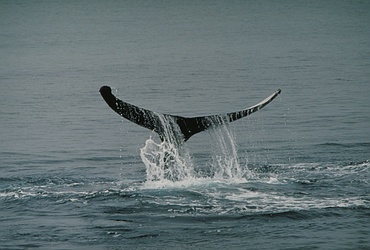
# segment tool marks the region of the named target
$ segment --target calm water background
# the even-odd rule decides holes
[[[370,249],[370,216],[369,189],[370,129],[370,2],[366,1],[0,1],[0,8],[0,212],[0,249],[211,249],[227,247],[231,249]],[[210,132],[196,135],[186,145],[195,168],[203,169],[205,176],[177,182],[146,182],[146,167],[140,157],[140,150],[151,136],[158,141],[157,137],[149,131],[121,119],[108,108],[97,91],[103,84],[115,87],[117,96],[125,101],[163,113],[191,116],[228,112],[251,106],[281,87],[282,94],[264,109],[248,118],[229,125],[238,149],[237,160],[246,172],[243,178],[216,178],[212,176],[215,166],[214,158],[228,156],[218,150],[219,139]]]

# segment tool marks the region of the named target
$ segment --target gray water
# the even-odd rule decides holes
[[[370,101],[370,2],[366,1],[0,1],[0,142],[0,249],[218,249],[226,247],[232,249],[370,249],[369,237]],[[184,149],[185,159],[175,154],[178,161],[171,170],[175,176],[180,168],[190,174],[177,179],[151,179],[151,170],[164,166],[146,163],[142,155],[160,154],[167,150],[154,133],[120,118],[105,104],[98,91],[102,85],[112,86],[115,94],[122,100],[157,112],[186,116],[198,116],[235,111],[254,105],[278,89],[282,89],[281,95],[261,111],[230,125],[196,135],[187,142]]]

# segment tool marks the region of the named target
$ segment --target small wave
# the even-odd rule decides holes
[[[303,172],[310,173],[319,172],[326,173],[324,172],[341,173],[348,173],[350,172],[355,173],[366,172],[370,169],[370,165],[369,161],[363,161],[361,162],[348,162],[350,163],[336,162],[332,163],[328,162],[306,163],[283,164],[254,166],[250,168],[257,173],[276,173],[293,172],[297,173],[298,172]]]
[[[322,143],[317,145],[317,146],[326,147],[333,147],[350,148],[354,148],[361,147],[370,148],[370,142],[364,142],[346,143],[342,143],[326,142],[327,143]]]
[[[178,181],[174,181],[163,179],[165,180],[155,181],[148,181],[144,182],[140,189],[180,189],[195,187],[204,188],[211,186],[226,185],[238,184],[247,182],[247,180],[243,178],[237,179],[220,179],[208,177],[202,177],[204,178],[198,177],[200,178],[189,178]]]
[[[103,192],[114,187],[121,187],[120,182],[115,182],[111,180],[87,179],[60,178],[52,177],[48,178],[40,177],[19,177],[15,178],[2,178],[1,183],[0,198],[7,200],[20,200],[36,198],[39,199],[44,199],[58,201],[63,200],[67,201],[68,200],[74,201],[88,198],[93,196],[100,192]]]
[[[369,208],[368,202],[361,197],[335,198],[320,198],[309,196],[295,197],[276,193],[276,194],[256,192],[252,192],[248,194],[231,194],[225,198],[234,202],[234,206],[228,212],[244,212],[273,213],[278,213],[290,211],[303,211],[315,209],[338,208],[350,208],[365,207]],[[246,205],[246,203],[254,203],[253,207]]]

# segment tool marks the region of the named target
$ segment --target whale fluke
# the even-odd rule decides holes
[[[181,143],[187,141],[191,136],[208,129],[222,124],[232,122],[247,116],[263,108],[281,93],[280,88],[261,102],[248,108],[240,111],[223,114],[198,117],[184,117],[165,114],[162,114],[138,107],[128,103],[124,102],[113,95],[110,86],[101,86],[100,91],[103,98],[110,107],[121,116],[141,126],[151,130],[159,134],[161,140],[172,140],[168,134],[168,130],[171,130],[171,132],[176,138],[177,143]]]

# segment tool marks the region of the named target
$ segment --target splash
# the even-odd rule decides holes
[[[187,150],[181,142],[178,137],[180,133],[180,129],[174,120],[170,117],[166,117],[162,114],[156,113],[162,125],[163,133],[164,137],[162,143],[157,143],[151,138],[147,140],[145,146],[141,150],[140,154],[143,161],[146,166],[147,177],[147,181],[159,181],[164,180],[175,181],[179,181],[193,177],[193,166],[190,155]]]
[[[141,150],[140,154],[143,161],[146,166],[147,181],[160,181],[164,180],[175,181],[180,181],[185,179],[194,178],[193,165],[189,153],[181,148],[177,148],[173,143],[166,141],[161,142],[163,143],[157,143],[151,138],[146,141],[145,146]]]
[[[189,151],[185,144],[178,143],[178,139],[176,135],[179,129],[176,123],[172,120],[158,114],[162,123],[165,133],[165,139],[160,143],[155,142],[151,137],[146,142],[140,153],[142,160],[146,166],[147,182],[179,182],[183,183],[188,181],[192,182],[204,179],[208,179],[234,181],[239,181],[244,180],[250,172],[246,166],[241,166],[238,159],[238,153],[235,136],[226,122],[220,120],[210,121],[218,125],[209,131],[212,139],[210,143],[212,150],[208,167],[209,171],[198,171],[194,168],[194,164]]]

